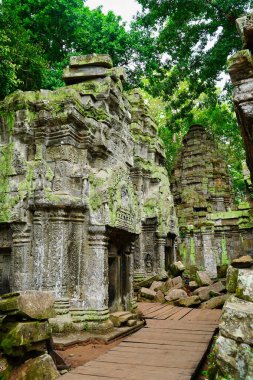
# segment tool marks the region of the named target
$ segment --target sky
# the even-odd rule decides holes
[[[106,13],[110,10],[112,10],[115,14],[121,16],[123,20],[123,21],[130,22],[132,18],[137,12],[141,10],[141,6],[134,0],[87,0],[85,3],[88,7],[92,9],[96,8],[101,5],[103,6],[103,12]]]

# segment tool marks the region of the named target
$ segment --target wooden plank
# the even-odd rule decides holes
[[[168,350],[173,350],[179,352],[192,351],[192,346],[190,345],[174,345],[173,342],[170,344],[147,343],[145,342],[122,342],[120,346],[123,347],[135,347],[139,349],[144,349],[149,350],[147,349],[153,350],[154,354],[157,351],[156,355],[160,355],[159,354],[157,350],[163,350],[161,351]],[[203,352],[203,346],[199,347],[199,345],[195,345],[197,346],[194,346],[194,350],[200,352],[198,351]]]
[[[166,311],[165,312],[158,316],[160,317],[156,319],[163,320],[168,319],[169,317],[178,312],[183,308],[180,308],[176,306],[175,306],[171,309]]]
[[[156,316],[156,318],[170,310],[174,309],[176,307],[173,305],[164,305],[164,307],[157,312],[155,316]],[[149,314],[149,318],[150,317],[153,315]],[[145,313],[144,316],[146,317]]]
[[[174,314],[169,317],[170,320],[179,320],[186,316],[189,312],[190,313],[192,309],[190,308],[185,308],[178,311],[178,312]]]
[[[205,324],[193,322],[188,322],[176,321],[168,319],[164,320],[154,320],[150,319],[152,320],[147,320],[147,324],[145,328],[150,328],[160,330],[166,329],[181,330],[203,331],[211,332],[216,330],[217,324]]]
[[[193,370],[172,368],[156,367],[149,367],[147,368],[145,364],[141,363],[137,365],[133,364],[130,367],[128,364],[120,363],[112,363],[96,362],[96,367],[93,362],[87,364],[72,371],[74,373],[78,372],[79,374],[88,375],[97,375],[101,373],[109,373],[112,379],[119,379],[117,378],[132,380],[152,380],[156,379],[163,380],[189,380]],[[86,377],[81,378],[86,380]],[[93,363],[92,365],[89,364]]]
[[[221,315],[221,310],[207,310],[177,307],[173,305],[160,304],[156,303],[150,304],[140,303],[139,308],[147,319],[147,325],[141,330],[123,340],[119,345],[113,348],[96,359],[62,376],[62,380],[152,380],[156,379],[163,380],[190,380],[207,349],[214,333],[218,325],[218,321]]]
[[[153,314],[157,314],[155,313],[166,307],[167,306],[163,304],[159,304],[157,305],[151,309],[147,309],[149,310],[145,311],[144,316],[145,318],[149,318],[152,317]]]
[[[191,342],[202,343],[209,342],[213,335],[213,334],[209,332],[207,333],[203,333],[198,335],[193,332],[187,331],[183,334],[179,334],[173,331],[169,330],[170,331],[164,331],[163,329],[162,333],[158,333],[154,330],[152,331],[146,331],[142,332],[140,331],[136,334],[133,337],[135,339],[149,339],[151,343],[153,340],[160,341],[158,340],[165,341],[163,340],[173,342]],[[131,341],[132,337],[130,337],[123,341]]]
[[[213,331],[217,328],[217,323],[209,323],[180,320],[181,321],[177,321],[166,319],[168,320],[147,320],[146,323],[147,323],[145,328],[166,329],[172,329],[176,330],[187,329],[202,331]]]

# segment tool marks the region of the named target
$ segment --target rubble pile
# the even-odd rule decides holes
[[[137,287],[139,300],[141,300],[173,304],[177,306],[192,307],[196,307],[204,309],[209,309],[222,308],[228,297],[226,286],[226,279],[220,279],[212,280],[205,271],[196,271],[195,274],[190,275],[186,273],[183,264],[179,261],[171,265],[169,275],[165,272],[160,275],[151,278],[145,281],[138,283]],[[173,273],[174,277],[170,274]]]
[[[48,319],[53,316],[53,307],[54,299],[51,293],[47,292],[33,291],[21,292],[6,294],[0,299],[0,378],[3,380],[11,379],[20,380],[28,380],[43,379],[52,380],[57,379],[59,375],[52,358],[48,353],[47,347],[51,337],[51,328]]]

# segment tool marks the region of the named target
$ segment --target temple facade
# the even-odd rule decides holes
[[[139,91],[133,90],[127,93],[122,90],[125,77],[124,69],[112,67],[110,56],[91,55],[71,58],[69,67],[64,72],[65,87],[52,91],[25,92],[17,91],[0,103],[0,177],[1,184],[0,201],[0,294],[12,291],[33,289],[53,292],[56,300],[55,307],[58,315],[55,321],[56,329],[64,330],[66,326],[73,329],[93,328],[110,329],[109,313],[118,310],[132,310],[136,307],[133,291],[133,282],[161,272],[174,257],[174,240],[177,234],[175,211],[165,164],[165,156],[162,144],[157,135],[157,128]]]

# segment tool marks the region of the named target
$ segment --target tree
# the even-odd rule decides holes
[[[150,35],[156,36],[156,47],[163,61],[159,68],[149,76],[150,89],[154,95],[160,94],[162,90],[165,99],[172,94],[178,82],[187,79],[189,82],[191,94],[196,98],[202,92],[210,88],[213,90],[220,75],[226,68],[227,57],[241,46],[241,42],[235,26],[235,20],[249,9],[253,4],[252,0],[209,0],[205,1],[193,0],[144,0],[137,0],[143,6],[143,12],[138,17],[134,27],[145,35],[148,31]]]
[[[100,8],[92,10],[85,6],[83,0],[3,0],[0,4],[0,59],[2,57],[0,78],[1,88],[0,97],[5,96],[15,89],[32,90],[43,88],[53,89],[64,84],[61,79],[63,67],[67,65],[69,56],[75,54],[106,53],[110,54],[115,64],[127,64],[130,59],[133,41],[131,37],[131,33],[126,31],[121,19],[110,12],[105,16]]]

